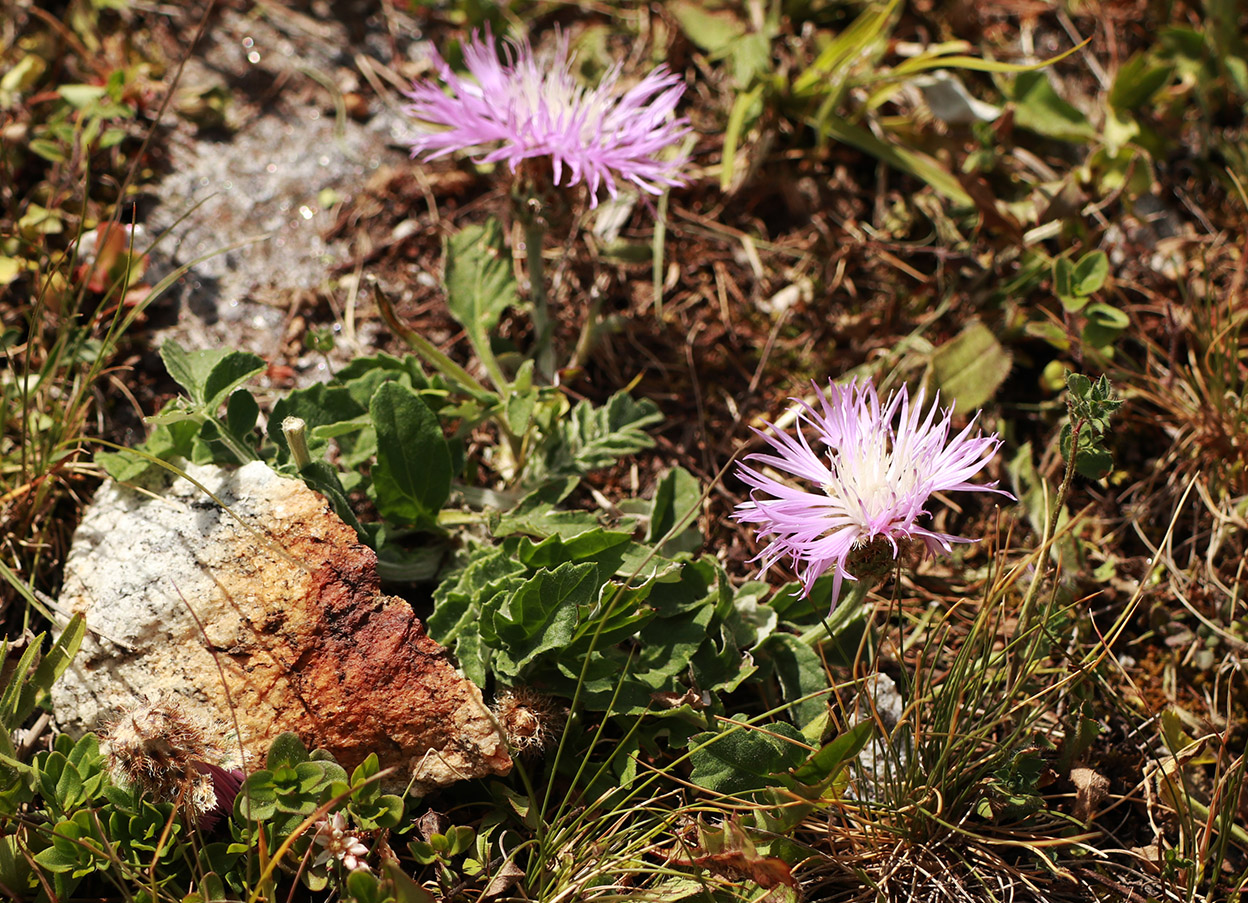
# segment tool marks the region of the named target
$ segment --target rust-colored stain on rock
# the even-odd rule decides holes
[[[172,692],[230,723],[236,718],[244,747],[260,757],[281,731],[296,731],[310,747],[326,748],[348,770],[376,751],[383,767],[396,767],[391,786],[414,782],[420,791],[464,778],[506,773],[512,764],[505,743],[476,686],[458,674],[448,652],[428,637],[406,600],[381,594],[375,556],[329,508],[325,500],[298,481],[281,478],[260,463],[232,472],[196,467],[191,475],[229,505],[233,518],[185,480],[178,480],[158,499],[148,499],[122,487],[108,486],[88,511],[71,552],[62,604],[86,613],[88,626],[97,630],[54,698],[54,710],[67,728],[91,728],[140,697]]]

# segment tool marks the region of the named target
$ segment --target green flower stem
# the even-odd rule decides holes
[[[240,463],[258,460],[258,456],[255,450],[240,443],[232,436],[228,429],[218,426],[216,439],[233,453]],[[216,423],[216,419],[208,416],[201,416],[196,418],[201,425],[210,421]]]
[[[544,241],[545,228],[538,216],[525,216],[523,220],[531,298],[533,303],[533,324],[536,335],[535,360],[538,371],[549,379],[554,373],[554,355],[552,345],[552,326],[549,314],[542,249]]]
[[[1036,566],[1036,571],[1021,605],[1018,623],[1018,635],[1024,635],[1028,632],[1039,587],[1047,573],[1048,569],[1045,565],[1049,557],[1050,546],[1053,541],[1057,523],[1064,506],[1073,477],[1078,456],[1078,436],[1084,424],[1084,420],[1073,420],[1070,444],[1071,452],[1055,503],[1046,515],[1044,532],[1038,549],[1039,557]]]
[[[871,579],[864,576],[843,588],[841,599],[836,601],[836,608],[846,608],[851,612],[865,603],[868,593],[880,583],[881,579]],[[835,640],[838,633],[829,622],[826,617],[820,612],[820,618],[823,629],[829,639]]]
[[[583,367],[588,360],[597,340],[602,304],[602,292],[592,291],[590,295],[590,304],[582,325],[574,354],[572,366],[576,368]]]
[[[377,283],[373,282],[374,295],[381,313],[391,330],[428,364],[480,401],[496,402],[498,397],[421,335],[400,322],[389,299]],[[501,373],[492,355],[487,356],[488,350],[478,349],[486,369],[501,391],[507,389],[507,382],[501,379]]]

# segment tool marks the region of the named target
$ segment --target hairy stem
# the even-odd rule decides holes
[[[533,309],[533,323],[536,336],[535,359],[538,371],[548,379],[554,373],[554,355],[551,343],[552,335],[552,326],[549,313],[542,252],[545,232],[544,225],[538,216],[525,216],[524,221],[526,255]]]

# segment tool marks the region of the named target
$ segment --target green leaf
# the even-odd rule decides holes
[[[168,373],[183,389],[196,404],[201,404],[205,397],[204,386],[212,369],[229,351],[225,349],[204,350],[188,354],[176,341],[168,339],[161,346],[159,352]]]
[[[370,413],[376,428],[378,443],[377,461],[372,474],[377,507],[384,519],[436,529],[436,517],[449,495],[452,473],[450,452],[437,418],[417,393],[395,382],[386,382],[378,388],[370,403]]]
[[[267,366],[264,360],[258,356],[248,352],[230,351],[211,368],[204,382],[205,411],[214,415],[221,405],[239,387],[254,376],[265,370]]]
[[[423,393],[433,386],[422,370],[417,357],[411,356],[400,358],[382,353],[371,357],[355,359],[336,374],[333,382],[335,386],[344,386],[362,409],[366,409],[377,388],[385,381],[397,381],[404,386]]]
[[[81,805],[85,800],[82,778],[75,767],[67,762],[62,770],[55,789],[55,799],[62,812],[69,812]]]
[[[778,722],[758,728],[742,725],[717,732],[697,734],[690,741],[691,780],[694,784],[718,794],[737,795],[785,784],[784,774],[804,761],[810,754],[803,736],[793,726]]]
[[[26,268],[25,262],[19,258],[0,255],[0,287],[6,286],[13,282]]]
[[[343,435],[335,428],[348,423],[347,429],[354,431],[360,429],[360,418],[367,418],[367,406],[371,393],[361,403],[348,387],[319,383],[304,389],[295,390],[275,403],[268,425],[269,438],[282,450],[283,460],[289,460],[289,449],[280,425],[284,419],[292,416],[303,420],[307,426],[307,433],[310,454],[314,457],[324,454],[329,438]]]
[[[527,431],[540,394],[540,389],[531,386],[520,388],[521,381],[530,381],[534,364],[533,360],[526,360],[516,378],[516,383],[507,397],[505,404],[505,414],[510,432],[515,436],[523,436]]]
[[[395,903],[435,903],[435,898],[409,877],[404,872],[397,861],[392,859],[382,861],[382,869],[385,879],[389,882]]]
[[[525,572],[525,567],[500,548],[470,556],[466,566],[456,574],[443,579],[434,593],[434,610],[427,622],[429,636],[443,645],[451,645],[470,624],[475,631],[475,623],[479,616],[479,607],[482,597],[492,597],[505,581],[514,580],[517,587],[521,581],[516,575]]]
[[[0,77],[0,108],[10,108],[17,100],[16,96],[27,92],[34,87],[47,68],[47,63],[39,53],[26,53]]]
[[[266,367],[264,360],[251,353],[221,349],[205,349],[187,352],[175,340],[167,340],[161,345],[160,355],[170,376],[185,390],[194,404],[212,416],[233,390]]]
[[[346,880],[346,887],[349,897],[356,903],[383,903],[385,896],[382,890],[379,878],[366,869],[355,869],[348,874]]]
[[[260,412],[258,404],[249,391],[236,391],[228,397],[225,425],[233,437],[240,442],[250,445],[252,441],[251,434],[255,428]]]
[[[1075,265],[1070,276],[1070,287],[1074,294],[1082,296],[1090,296],[1102,288],[1109,274],[1109,262],[1106,253],[1098,249],[1083,256]]]
[[[490,336],[505,308],[517,304],[518,294],[510,252],[505,246],[502,227],[496,219],[491,218],[481,225],[467,226],[449,238],[446,251],[445,280],[448,309],[465,330],[480,355],[482,349],[489,350]]]
[[[67,153],[59,143],[45,138],[34,138],[27,145],[30,151],[43,159],[53,163],[64,163],[68,158]]]
[[[1082,332],[1082,339],[1085,344],[1098,348],[1107,348],[1130,326],[1130,320],[1127,314],[1108,304],[1098,302],[1088,305],[1084,312],[1087,320]]]
[[[559,421],[538,454],[532,456],[525,482],[533,483],[571,475],[579,476],[613,464],[622,457],[653,446],[654,442],[644,429],[662,421],[662,416],[655,404],[648,399],[634,401],[623,391],[611,397],[602,407],[596,408],[587,401],[580,402],[567,417]]]
[[[89,861],[89,857],[79,857],[73,849],[55,844],[35,854],[33,858],[37,864],[53,873],[66,873],[78,868],[81,862]]]
[[[732,186],[737,150],[743,135],[762,113],[762,106],[760,102],[765,88],[761,83],[746,91],[738,92],[731,109],[725,129],[723,140],[720,190],[727,193]]]
[[[935,158],[912,148],[888,142],[876,136],[870,129],[841,117],[829,110],[816,117],[809,118],[808,122],[822,136],[854,147],[903,172],[910,173],[955,204],[966,207],[973,207],[973,200],[947,166]]]
[[[1054,292],[1062,302],[1064,307],[1072,312],[1079,309],[1086,303],[1086,299],[1078,298],[1075,294],[1073,286],[1074,280],[1073,274],[1074,266],[1066,256],[1054,258],[1052,269],[1052,274],[1054,286]]]
[[[794,720],[798,727],[803,727],[827,712],[828,696],[824,695],[798,701],[812,694],[827,690],[829,685],[827,670],[819,654],[795,635],[788,633],[772,633],[752,653],[761,666],[771,666],[779,682],[783,699],[790,701]]]
[[[814,785],[836,777],[845,764],[859,755],[874,735],[874,721],[867,719],[833,739],[816,752],[793,772],[793,776],[803,784]]]
[[[960,334],[934,351],[931,358],[933,379],[942,396],[942,401],[956,401],[954,408],[957,413],[962,414],[979,409],[990,400],[1007,377],[1012,367],[1012,358],[983,323],[975,322],[966,327]]]
[[[372,830],[396,827],[402,819],[404,810],[404,802],[401,797],[391,794],[382,794],[366,806],[352,804],[352,810],[356,821],[360,828],[366,830]]]
[[[1147,53],[1138,52],[1119,68],[1108,94],[1109,105],[1122,112],[1134,112],[1150,100],[1174,76],[1174,67],[1169,65],[1158,65],[1153,63]]]
[[[306,747],[296,733],[288,731],[278,735],[271,744],[266,759],[266,768],[271,771],[284,767],[294,767],[309,760],[309,755]]]
[[[408,846],[409,852],[417,863],[423,866],[431,865],[439,860],[439,855],[430,842],[418,840],[410,841]]]
[[[682,467],[673,467],[659,480],[651,507],[650,522],[645,541],[652,544],[668,538],[658,551],[661,555],[670,556],[680,552],[693,552],[702,545],[702,536],[696,525],[701,508],[701,487],[697,479]]]
[[[592,512],[578,510],[566,511],[554,507],[571,493],[579,482],[578,477],[572,476],[549,482],[525,496],[518,505],[501,517],[493,531],[495,536],[501,538],[511,535],[520,534],[543,538],[554,535],[569,539],[600,526],[599,517]]]
[[[562,649],[570,643],[578,623],[580,611],[596,602],[601,585],[596,565],[567,563],[551,571],[541,571],[512,593],[501,598],[482,614],[481,636],[497,650],[497,671],[507,678],[516,678],[523,668],[544,652]]]
[[[598,527],[567,540],[557,536],[552,536],[536,544],[527,538],[522,538],[516,547],[516,558],[531,568],[553,568],[566,562],[592,561],[604,566],[604,573],[614,573],[622,557],[620,547],[629,542],[630,534],[620,531],[613,531]],[[618,554],[612,555],[602,554],[613,550]]]
[[[75,614],[46,654],[41,655],[45,633],[33,638],[14,668],[7,675],[7,682],[0,698],[0,727],[6,735],[21,726],[44,700],[54,684],[66,670],[80,646],[85,633],[85,621],[83,615]]]
[[[729,51],[732,67],[734,81],[739,85],[749,85],[759,76],[765,76],[773,62],[772,41],[768,34],[752,32],[743,36],[733,43]]]
[[[449,842],[447,852],[448,856],[457,856],[471,848],[477,834],[472,827],[460,825],[450,828],[447,837]]]
[[[689,0],[676,0],[667,4],[667,8],[676,19],[685,35],[702,50],[715,55],[726,50],[737,40],[747,33],[747,25],[734,13],[724,10],[708,11],[704,3],[696,3]]]
[[[1019,74],[1015,79],[1012,90],[1015,107],[1014,118],[1016,125],[1045,137],[1071,142],[1084,142],[1096,139],[1096,132],[1083,114],[1056,93],[1046,73],[1033,71]]]
[[[81,110],[91,105],[106,95],[106,88],[102,86],[83,84],[65,84],[57,87],[57,93],[68,103],[77,109]]]

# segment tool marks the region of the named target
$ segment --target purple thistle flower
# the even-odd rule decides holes
[[[951,551],[951,543],[975,541],[929,530],[915,522],[928,512],[924,506],[934,491],[993,491],[1013,499],[1009,493],[995,488],[996,483],[979,485],[968,482],[996,453],[1002,441],[995,434],[970,436],[975,421],[950,439],[952,408],[938,415],[939,395],[924,419],[922,390],[912,405],[905,387],[890,395],[882,407],[873,383],[852,381],[844,387],[831,384],[827,396],[815,386],[819,410],[802,401],[795,438],[771,425],[772,433],[755,430],[776,452],[750,454],[745,460],[812,483],[817,489],[800,488],[745,464],[739,465],[738,476],[751,487],[751,500],[737,506],[736,520],[757,525],[760,536],[771,540],[755,559],[765,571],[778,561],[789,557],[800,576],[803,596],[809,594],[816,579],[834,567],[832,598],[835,607],[843,581],[859,579],[845,569],[851,554],[880,539],[888,542],[895,560],[905,542],[921,539],[928,554]],[[802,428],[810,426],[822,447],[816,452]]]
[[[432,159],[457,151],[475,152],[483,164],[506,161],[513,174],[523,159],[550,157],[554,184],[572,186],[583,181],[589,189],[592,207],[597,205],[600,186],[614,198],[618,194],[617,178],[657,196],[667,187],[684,184],[679,171],[687,158],[659,159],[662,152],[689,131],[688,119],[671,116],[684,90],[679,77],[661,66],[623,93],[616,90],[621,68],[613,65],[596,88],[581,86],[573,76],[568,34],[558,37],[553,58],[536,58],[528,41],[507,41],[502,48],[502,62],[493,37],[487,29],[483,37],[475,33],[464,49],[464,61],[472,79],[460,78],[435,51],[431,60],[449,94],[438,84],[418,82],[406,96],[414,102],[404,109],[427,130],[411,139],[412,155]]]

